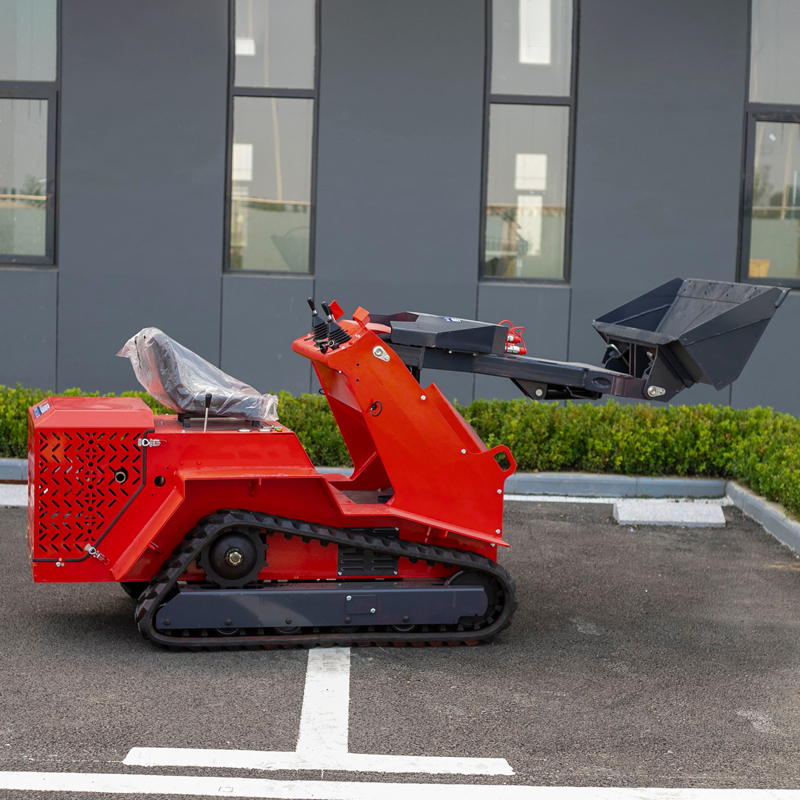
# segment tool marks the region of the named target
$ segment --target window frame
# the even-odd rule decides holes
[[[572,237],[577,87],[579,50],[580,0],[572,0],[573,9],[572,26],[570,96],[552,96],[505,94],[491,94],[493,43],[492,0],[485,0],[485,27],[484,108],[482,154],[479,260],[479,282],[496,283],[503,285],[518,283],[532,284],[567,285],[571,279],[571,253]],[[490,111],[493,104],[550,106],[569,107],[566,196],[565,203],[564,260],[563,274],[561,279],[516,277],[510,278],[486,274],[486,244]]]
[[[235,87],[235,8],[236,0],[228,0],[228,87],[227,110],[223,254],[223,275],[266,275],[288,277],[302,277],[313,276],[315,272],[315,241],[319,100],[320,58],[320,28],[321,0],[314,1],[314,40],[315,46],[314,89],[304,89],[252,87]],[[307,272],[295,272],[284,270],[245,270],[231,269],[232,155],[234,112],[234,102],[236,97],[283,98],[312,99],[313,103],[310,210],[309,217],[309,268]]]
[[[743,163],[742,168],[742,190],[740,208],[739,250],[737,256],[737,280],[747,284],[778,286],[793,289],[800,289],[800,278],[754,278],[749,276],[751,235],[753,212],[753,194],[755,174],[755,165],[756,127],[758,122],[771,122],[800,124],[800,104],[782,104],[751,102],[750,97],[750,90],[752,63],[752,45],[753,1],[749,0],[748,5],[747,36],[747,56],[745,86]]]
[[[41,267],[52,268],[56,266],[56,240],[58,204],[57,197],[59,184],[57,172],[59,149],[58,137],[60,108],[62,4],[61,0],[56,1],[56,76],[54,81],[40,81],[0,80],[0,99],[29,100],[46,100],[48,105],[46,159],[46,197],[45,254],[41,256],[35,255],[17,255],[0,252],[0,269],[12,267]]]

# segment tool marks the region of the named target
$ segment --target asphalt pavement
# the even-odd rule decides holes
[[[725,529],[619,527],[607,505],[506,502],[505,536],[511,545],[500,560],[516,579],[520,606],[511,627],[489,646],[448,648],[355,648],[351,654],[349,746],[350,753],[506,758],[515,775],[462,777],[457,782],[494,785],[751,788],[800,788],[800,560],[733,507],[725,508]],[[24,509],[0,509],[0,676],[0,771],[146,774],[155,770],[121,763],[132,747],[158,747],[293,751],[297,743],[308,656],[304,650],[175,654],[154,648],[140,638],[133,623],[133,603],[115,584],[33,584],[27,559]],[[160,775],[233,775],[230,769],[158,768]],[[393,774],[390,781],[454,783],[453,776]],[[325,780],[386,781],[385,774],[326,773]],[[54,797],[52,793],[5,790],[2,798]],[[309,780],[321,775],[285,772],[267,776]],[[239,770],[235,777],[265,777],[263,772]]]

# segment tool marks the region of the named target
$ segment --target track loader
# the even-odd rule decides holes
[[[663,403],[697,382],[723,388],[737,378],[787,290],[751,285],[675,279],[594,321],[607,347],[602,366],[546,360],[527,355],[519,327],[411,312],[380,316],[359,308],[346,320],[336,303],[312,309],[311,332],[293,342],[293,352],[311,361],[355,466],[352,475],[319,472],[311,462],[296,435],[277,419],[276,400],[232,379],[156,329],[143,329],[124,348],[144,386],[176,414],[155,414],[138,398],[52,397],[30,409],[28,543],[35,582],[118,582],[137,600],[135,620],[142,635],[153,644],[178,649],[281,647],[360,644],[451,645],[490,641],[509,624],[516,606],[514,581],[497,561],[503,538],[503,485],[516,466],[507,446],[487,447],[436,386],[419,381],[424,368],[507,377],[533,400],[623,398]]]

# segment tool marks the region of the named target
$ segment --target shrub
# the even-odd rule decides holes
[[[800,423],[796,418],[764,408],[742,410],[708,405],[678,406],[620,405],[612,401],[602,405],[554,405],[518,399],[513,401],[479,400],[458,409],[489,447],[505,443],[513,453],[520,471],[579,471],[658,476],[667,475],[735,478],[770,500],[780,502],[791,512],[800,517]],[[293,396],[283,391],[279,399],[280,420],[297,434],[312,461],[319,466],[343,466],[352,464],[326,399],[320,395]],[[25,457],[27,448],[27,409],[47,397],[46,391],[0,386],[0,457]],[[167,410],[144,392],[128,392],[122,395],[140,397],[158,414]],[[70,396],[100,396],[73,388],[63,393]]]

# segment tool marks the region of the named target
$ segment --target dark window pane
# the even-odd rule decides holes
[[[0,99],[0,254],[42,256],[46,255],[47,179],[47,100]]]
[[[800,104],[800,44],[800,3],[795,0],[753,0],[750,100],[754,102],[789,104]]]
[[[17,81],[54,81],[56,77],[56,34],[57,0],[0,0],[0,80]]]
[[[234,101],[234,139],[232,157],[231,250],[230,269],[309,272],[309,253],[313,108],[313,100],[288,98],[236,97]]]
[[[785,279],[800,280],[800,124],[758,122],[756,126],[756,139],[750,250],[748,277],[765,281]]]
[[[235,0],[235,85],[241,87],[313,89],[315,65],[315,0]]]
[[[550,96],[570,96],[572,48],[572,0],[492,0],[492,70],[491,91],[495,94],[512,94]]]
[[[492,104],[490,108],[489,154],[485,246],[485,275],[499,277],[537,279],[564,279],[564,258],[569,110],[565,107]]]

